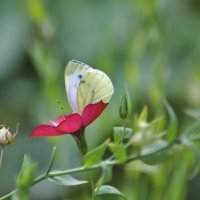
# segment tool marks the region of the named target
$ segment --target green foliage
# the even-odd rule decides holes
[[[148,110],[146,105],[135,120],[134,124],[136,128],[136,132],[132,133],[132,129],[125,126],[121,127],[114,127],[114,141],[107,140],[102,144],[88,152],[83,158],[84,165],[80,167],[67,170],[52,170],[53,165],[56,157],[56,147],[53,148],[49,163],[46,172],[37,178],[35,178],[35,175],[37,167],[36,163],[31,161],[29,157],[25,156],[22,168],[17,183],[17,189],[1,198],[0,200],[2,200],[12,195],[14,199],[22,199],[26,200],[28,197],[28,191],[30,187],[46,179],[55,184],[65,186],[77,186],[90,183],[92,192],[92,198],[102,195],[116,195],[125,199],[129,199],[124,194],[114,187],[110,185],[105,185],[106,183],[111,182],[115,175],[113,172],[113,166],[118,165],[125,166],[125,163],[130,163],[132,171],[138,175],[134,177],[140,177],[142,172],[143,173],[149,176],[147,180],[154,182],[154,187],[160,189],[156,193],[152,193],[152,199],[156,194],[159,199],[181,199],[183,196],[182,189],[180,186],[185,187],[185,183],[188,177],[194,177],[199,171],[200,156],[199,149],[190,135],[193,135],[199,127],[198,125],[199,119],[189,128],[181,134],[177,134],[177,129],[172,128],[177,126],[174,112],[173,114],[172,108],[167,105],[170,118],[169,122],[165,127],[161,126],[163,117],[158,117],[149,122],[148,120]],[[94,170],[101,169],[101,173],[99,177],[94,179],[90,177],[90,181],[86,180],[78,180],[74,178],[69,174]],[[162,193],[170,176],[173,176],[172,183],[167,189],[168,192],[165,198],[162,197],[163,193]],[[186,164],[177,174],[173,167],[178,170],[181,165],[180,160],[183,158]],[[134,194],[141,196],[139,188],[133,188]],[[165,176],[161,180],[157,180],[160,172],[163,176],[163,172],[169,175]],[[173,140],[168,139],[165,135],[173,133]],[[108,146],[110,150],[108,157],[104,155]],[[156,181],[164,181],[161,185],[157,185]],[[143,181],[140,181],[136,184],[143,185]],[[148,189],[148,185],[144,185],[144,190]],[[179,179],[181,175],[181,185]],[[144,198],[147,193],[145,191]],[[138,135],[141,137],[138,140]]]
[[[114,129],[114,141],[115,143],[119,143],[123,140],[121,139],[130,139],[131,135],[132,137],[133,132],[131,128],[117,127],[112,128]],[[125,135],[124,137],[124,133],[125,131]]]
[[[109,166],[105,163],[103,163],[101,168],[102,172],[100,177],[99,180],[98,180],[96,185],[99,187],[99,186],[103,185],[103,184],[108,182],[112,180],[112,166]]]
[[[127,199],[123,193],[122,193],[116,188],[112,186],[108,185],[104,185],[100,186],[101,187],[95,189],[95,195],[109,195],[107,194],[112,195],[117,195],[123,198],[123,199]]]
[[[167,130],[160,129],[161,126],[162,128],[163,121],[163,117],[158,117],[149,122],[147,121],[148,113],[148,109],[145,105],[139,116],[136,115],[134,119],[134,130],[135,130],[134,134],[131,139],[131,143],[135,146],[141,148],[151,144],[152,143],[161,138],[165,135],[167,134]]]
[[[28,192],[30,185],[32,185],[32,183],[35,177],[37,168],[37,163],[33,162],[29,156],[25,155],[24,158],[21,171],[19,177],[17,181],[17,185],[18,191],[14,199],[18,200],[27,200],[29,195]]]
[[[143,109],[140,114],[138,120],[140,121],[138,122],[145,123],[147,121],[148,113],[148,108],[146,104],[143,108]]]
[[[168,131],[166,136],[168,141],[170,141],[170,142],[174,140],[176,138],[177,130],[177,122],[178,124],[176,116],[173,110],[167,101],[165,101],[165,105],[169,116],[169,124]]]
[[[78,180],[69,175],[65,175],[67,176],[60,177],[56,176],[58,177],[52,177],[48,178],[49,181],[59,185],[66,186],[75,186],[84,184],[88,183],[88,181]]]
[[[200,198],[199,186],[200,182],[199,174],[200,122],[199,118],[200,96],[200,59],[200,42],[199,31],[200,12],[198,0],[184,1],[178,0],[172,1],[150,1],[146,0],[108,1],[46,1],[38,0],[18,1],[2,0],[0,8],[0,97],[0,124],[5,124],[15,128],[15,123],[20,122],[19,135],[15,143],[6,150],[0,173],[0,196],[4,195],[14,184],[14,177],[18,174],[22,156],[26,152],[39,161],[39,173],[45,169],[49,158],[48,154],[52,143],[59,147],[53,168],[66,170],[52,171],[51,167],[42,175],[34,179],[36,173],[33,161],[26,165],[20,182],[16,184],[18,191],[13,198],[23,199],[28,198],[28,188],[50,177],[56,179],[71,173],[83,173],[83,180],[89,180],[86,171],[92,170],[92,179],[97,187],[105,184],[116,185],[123,190],[128,199],[179,200],[187,199],[195,200]],[[75,168],[78,164],[82,163],[82,158],[68,136],[56,137],[46,140],[41,139],[30,140],[27,136],[37,123],[42,123],[60,114],[66,114],[70,111],[67,103],[63,77],[63,70],[67,62],[72,59],[78,59],[104,71],[112,78],[115,90],[115,95],[102,117],[87,129],[86,139],[91,149],[84,161],[85,165]],[[119,121],[118,113],[120,92],[125,82],[129,91],[128,98],[128,115],[125,123]],[[62,192],[63,199],[91,199],[89,184],[84,184],[84,190]],[[42,184],[42,188],[36,187],[32,199],[40,197],[47,199],[54,198],[52,194],[58,194],[56,187],[51,190]],[[110,136],[112,143],[99,144]],[[113,170],[113,166],[121,164],[121,167]],[[62,106],[62,111],[57,104],[57,99]],[[167,99],[164,110],[163,99]],[[125,119],[127,112],[122,112]],[[114,136],[111,129],[114,125]],[[195,180],[190,180],[195,176]],[[107,147],[111,150],[106,151]]]
[[[154,165],[159,164],[165,161],[171,157],[175,150],[172,148],[166,148],[165,150],[165,147],[168,147],[169,144],[165,141],[161,140],[158,140],[148,145],[142,149],[140,153],[144,158],[141,160],[150,165]]]
[[[116,144],[110,143],[109,146],[111,150],[115,156],[117,160],[119,160],[120,163],[122,163],[126,161],[127,159],[127,155],[126,150],[127,152],[127,147],[121,144]]]
[[[99,163],[102,159],[103,156],[108,144],[109,140],[108,140],[103,143],[103,144],[96,148],[88,152],[84,157],[84,166],[89,166]]]
[[[37,168],[37,164],[31,160],[31,158],[29,156],[25,155],[24,158],[21,171],[18,179],[18,183],[17,183],[19,188],[23,188],[25,189],[29,187],[35,177],[36,170]]]

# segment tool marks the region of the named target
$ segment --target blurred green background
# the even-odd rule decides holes
[[[140,111],[144,104],[148,104],[152,118],[163,112],[163,100],[167,98],[179,117],[179,129],[182,130],[196,118],[200,115],[200,39],[199,35],[200,29],[200,1],[196,0],[100,0],[61,0],[57,1],[49,0],[30,0],[26,1],[20,0],[13,1],[9,0],[1,0],[0,5],[0,124],[5,124],[14,133],[16,129],[16,124],[20,122],[19,131],[19,136],[14,144],[6,147],[2,167],[0,171],[0,195],[5,194],[15,188],[15,181],[20,169],[24,153],[30,154],[33,159],[39,162],[39,173],[43,172],[48,162],[53,144],[58,147],[58,155],[56,161],[56,168],[64,169],[81,165],[81,156],[77,149],[74,140],[69,136],[50,139],[40,138],[27,138],[28,135],[36,124],[45,123],[63,113],[57,101],[70,113],[64,86],[64,69],[69,60],[74,59],[84,62],[107,73],[113,81],[115,93],[110,105],[97,121],[87,128],[86,135],[90,149],[94,147],[112,134],[112,126],[122,125],[118,115],[118,110],[120,98],[120,92],[127,86],[132,102],[131,114]],[[189,181],[187,173],[190,165],[190,154],[185,153],[178,155],[172,159],[170,165],[152,166],[129,165],[124,169],[116,167],[116,173],[121,172],[121,176],[114,177],[112,184],[116,186],[127,195],[129,200],[162,199],[172,199],[177,200],[182,199],[195,200],[200,198],[200,175]],[[73,188],[58,187],[45,181],[31,188],[31,199],[53,200],[58,199],[90,199],[87,186]],[[132,119],[128,123],[132,127]]]

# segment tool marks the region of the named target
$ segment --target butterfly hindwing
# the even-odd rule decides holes
[[[111,81],[108,76],[104,73],[98,70],[92,70],[85,73],[85,74],[80,82],[78,89],[77,98],[77,108],[78,112],[82,112],[82,109],[87,105],[91,103],[92,104],[94,104],[100,102],[101,100],[105,103],[108,103],[110,100],[112,96],[113,92],[113,86]]]

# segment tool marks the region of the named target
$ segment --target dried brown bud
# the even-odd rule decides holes
[[[5,127],[3,125],[2,128],[0,130],[0,145],[4,146],[10,144],[14,142],[16,138],[17,132],[14,134],[10,134],[12,133],[8,130],[10,129]]]

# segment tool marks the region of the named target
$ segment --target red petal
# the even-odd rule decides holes
[[[82,119],[80,115],[76,113],[72,114],[66,117],[66,119],[57,126],[56,129],[61,132],[66,133],[73,133],[79,130],[82,126]]]
[[[62,122],[65,120],[66,120],[67,115],[63,115],[59,117],[55,120],[49,120],[49,121],[53,126],[57,126]]]
[[[82,113],[83,125],[86,126],[93,122],[103,111],[106,108],[107,104],[108,103],[103,103],[101,100],[99,103],[95,104],[90,104],[85,107]]]
[[[60,132],[54,127],[49,125],[40,125],[36,127],[29,136],[30,137],[38,137],[53,136],[59,136],[64,134]]]

